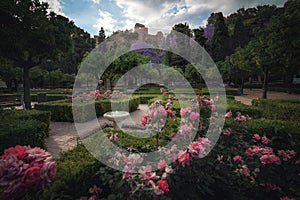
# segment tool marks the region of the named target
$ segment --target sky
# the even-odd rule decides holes
[[[74,21],[76,25],[93,35],[97,35],[101,27],[104,28],[106,35],[110,35],[113,31],[129,29],[127,30],[133,29],[136,22],[141,23],[149,28],[149,33],[154,34],[158,31],[170,31],[175,24],[187,22],[191,28],[195,28],[206,25],[208,17],[214,12],[223,12],[225,17],[240,8],[256,7],[258,5],[272,5],[283,6],[286,0],[41,0],[48,2],[51,10],[55,11],[57,13],[65,16]]]

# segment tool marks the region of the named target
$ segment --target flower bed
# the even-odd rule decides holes
[[[18,199],[29,193],[34,192],[38,190],[47,188],[55,178],[56,172],[56,164],[53,160],[51,154],[42,149],[38,148],[32,148],[29,146],[21,146],[17,145],[17,146],[6,149],[4,153],[0,158],[0,195],[1,199]]]

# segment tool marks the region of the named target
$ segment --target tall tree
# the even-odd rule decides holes
[[[222,13],[220,12],[215,14],[214,33],[212,37],[211,45],[211,51],[212,55],[211,55],[215,62],[224,60],[227,54],[228,54],[229,46],[228,42],[229,40],[229,36],[227,27]]]
[[[60,52],[67,51],[70,47],[70,35],[62,34],[56,35],[60,33],[64,33],[64,30],[59,30],[59,29],[52,20],[55,15],[48,13],[48,4],[41,2],[38,0],[2,0],[0,6],[0,15],[3,16],[0,20],[0,27],[1,25],[0,33],[1,43],[0,52],[3,57],[14,62],[16,66],[21,67],[23,71],[24,101],[26,110],[31,108],[30,93],[30,88],[29,69],[42,63],[49,58],[56,60]],[[59,19],[60,23],[66,19]]]

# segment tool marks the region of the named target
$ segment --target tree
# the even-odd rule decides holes
[[[52,17],[47,14],[48,4],[46,3],[42,3],[37,0],[4,0],[1,2],[0,13],[1,17],[0,24],[1,28],[0,31],[1,45],[0,52],[3,57],[14,62],[16,66],[23,68],[24,101],[26,110],[31,108],[30,97],[30,86],[29,69],[41,63],[50,57],[57,57],[58,52],[65,50],[60,48],[64,47],[68,48],[68,44],[64,45],[64,41],[58,46],[58,38],[50,34],[56,26],[51,26],[48,19]]]
[[[212,37],[211,46],[210,44],[211,54],[213,55],[211,55],[215,62],[224,60],[226,56],[227,55],[228,55],[229,46],[228,42],[229,40],[229,36],[227,27],[224,20],[223,14],[221,12],[215,14],[214,33]]]

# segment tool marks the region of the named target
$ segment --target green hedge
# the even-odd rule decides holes
[[[0,118],[1,122],[0,127],[0,152],[3,153],[4,149],[18,145],[29,145],[33,147],[37,147],[46,148],[45,143],[45,139],[49,134],[50,112],[32,111],[16,110],[8,111],[10,110],[0,111]]]
[[[47,95],[47,101],[53,101],[62,100],[66,98],[66,94],[48,94],[47,92],[46,97]],[[31,101],[38,101],[37,98],[37,94],[32,94],[30,95]]]
[[[54,121],[59,121],[72,122],[74,121],[73,117],[73,111],[76,113],[77,119],[76,117],[76,122],[83,122],[88,121],[94,119],[93,113],[94,115],[95,113],[97,117],[101,116],[105,113],[111,111],[111,101],[109,100],[103,100],[95,101],[95,104],[89,103],[81,103],[74,107],[74,109],[72,112],[72,102],[65,100],[59,100],[61,101],[46,102],[38,104],[34,107],[38,110],[50,111],[51,113],[51,120]],[[137,109],[140,101],[138,97],[134,97],[130,99],[129,106],[129,112],[131,112]],[[118,101],[116,105],[121,108],[127,108],[127,104],[126,106],[127,101],[123,100],[125,101]]]
[[[242,123],[239,123],[232,120],[226,120],[225,125],[226,127],[230,127],[234,129],[239,129],[246,130],[248,133],[253,134],[257,133],[263,135],[265,135],[270,138],[273,138],[272,143],[273,146],[284,149],[285,148],[290,148],[291,146],[295,147],[292,149],[300,149],[300,125],[294,122],[283,121],[281,120],[259,119],[251,119],[253,120],[246,121]]]
[[[294,100],[274,100],[264,99],[261,99],[257,100],[253,100],[252,103],[253,106],[259,108],[263,110],[263,117],[270,119],[282,120],[286,120],[299,121],[300,119],[300,101]]]

